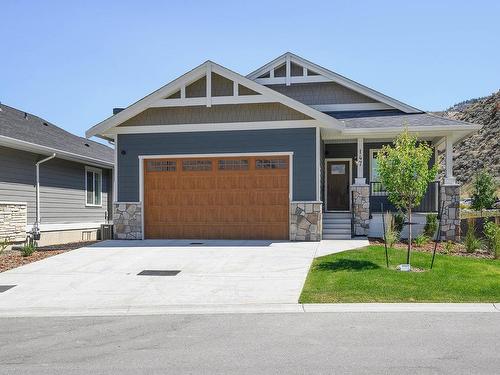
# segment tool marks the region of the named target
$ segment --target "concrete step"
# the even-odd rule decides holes
[[[323,234],[322,239],[327,240],[346,240],[351,239],[351,235],[345,235],[333,234],[335,235],[329,234]]]
[[[323,214],[323,218],[334,219],[350,219],[352,216],[350,212],[326,212],[324,213]]]
[[[323,235],[328,234],[348,234],[350,237],[351,233],[351,229],[350,227],[348,228],[323,228]]]
[[[351,230],[351,224],[331,224],[325,225],[323,222],[323,230],[328,229],[336,229]]]
[[[334,219],[328,218],[323,218],[322,223],[323,221],[323,225],[328,224],[340,224],[338,225],[346,224],[350,225],[351,223],[351,219],[337,218],[332,218]]]

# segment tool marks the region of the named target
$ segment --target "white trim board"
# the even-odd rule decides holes
[[[86,131],[86,137],[97,136],[106,137],[110,129],[122,123],[156,104],[178,90],[193,78],[205,75],[209,72],[213,72],[244,86],[260,94],[265,97],[273,100],[305,114],[310,117],[319,121],[320,126],[331,129],[342,130],[344,127],[342,123],[336,119],[289,97],[267,87],[259,84],[245,77],[211,61],[207,61],[194,69],[164,86],[131,105],[125,109],[94,126]],[[205,98],[207,106],[211,106],[213,98]],[[209,89],[206,94],[210,94]]]
[[[259,76],[289,60],[297,64],[315,72],[327,79],[355,91],[407,113],[423,112],[418,109],[388,96],[343,76],[316,64],[292,53],[287,52],[268,63],[247,75],[248,79],[257,80]],[[308,78],[310,79],[315,76],[302,77],[290,77],[292,78]]]
[[[213,123],[193,124],[159,125],[147,125],[115,127],[107,134],[126,134],[149,133],[166,133],[189,132],[223,131],[254,130],[277,129],[319,127],[317,120],[291,120],[289,121],[272,121],[250,122]]]
[[[325,204],[324,209],[325,212],[351,212],[352,210],[351,194],[350,189],[352,185],[352,181],[353,171],[352,164],[353,166],[352,158],[325,158],[325,164],[324,168],[325,170],[324,193],[324,200]],[[328,174],[328,161],[349,161],[349,168],[350,172],[349,179],[349,194],[348,198],[349,204],[349,211],[335,210],[328,210],[328,192],[327,188],[328,180],[327,176]]]
[[[140,202],[137,203],[141,205],[141,223],[142,239],[145,240],[144,223],[144,216],[145,218],[144,209],[144,160],[151,159],[155,159],[170,158],[174,159],[185,158],[201,158],[234,157],[266,156],[289,156],[289,205],[293,198],[293,160],[294,152],[290,151],[286,151],[284,152],[268,152],[234,153],[224,153],[202,154],[180,154],[158,155],[138,155],[139,163],[139,196]],[[290,229],[290,215],[289,215],[288,225]],[[291,238],[291,228],[289,231],[289,238]]]

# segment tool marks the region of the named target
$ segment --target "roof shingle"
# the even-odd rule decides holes
[[[70,133],[39,117],[11,107],[1,104],[0,107],[0,135],[22,141],[77,155],[83,157],[95,159],[108,163],[113,163],[114,157],[113,149],[104,145]]]

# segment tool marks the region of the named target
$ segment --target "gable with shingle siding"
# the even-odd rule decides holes
[[[311,118],[304,114],[279,103],[257,103],[255,104],[229,105],[219,105],[210,107],[202,106],[181,107],[159,108],[151,108],[146,110],[121,124],[119,127],[147,125],[169,125],[184,124],[219,123],[244,122],[271,121],[308,120]]]

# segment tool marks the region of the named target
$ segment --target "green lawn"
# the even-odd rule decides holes
[[[394,269],[398,264],[405,263],[406,254],[404,250],[389,249],[390,269],[386,268],[384,246],[369,246],[361,249],[334,254],[314,259],[300,298],[300,303],[338,303],[361,302],[500,302],[500,260],[481,259],[436,254],[433,271],[429,269],[432,254],[416,251],[412,252],[411,265],[424,269],[426,272],[401,272]]]

